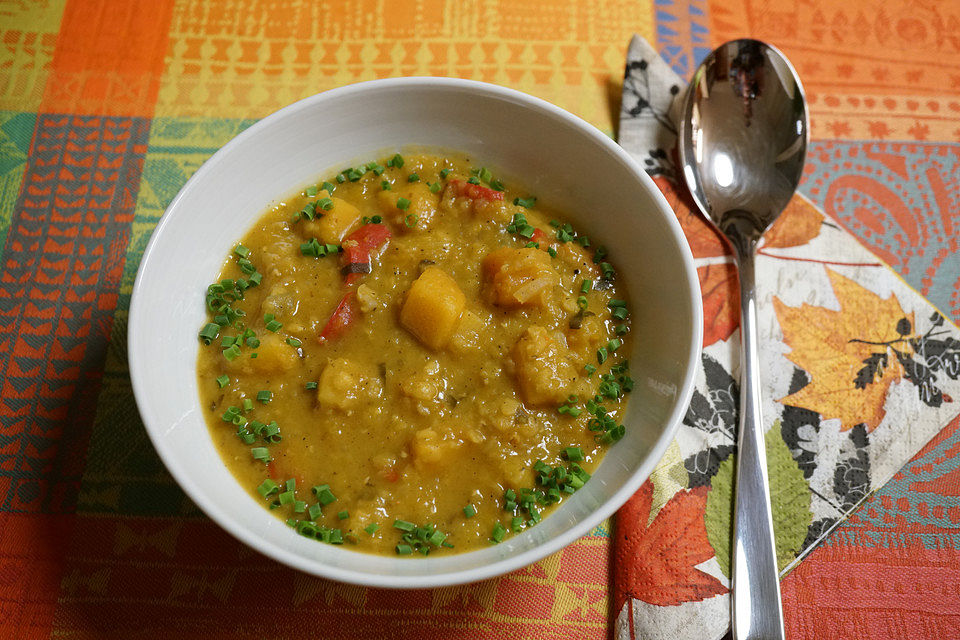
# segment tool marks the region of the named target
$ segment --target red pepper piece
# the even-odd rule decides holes
[[[503,200],[504,196],[502,192],[489,188],[455,179],[449,182],[456,190],[458,195],[466,196],[472,199],[489,200],[487,201],[498,200]]]
[[[549,236],[544,232],[536,227],[531,238],[533,242],[541,243],[545,240],[549,240]]]
[[[352,289],[344,295],[334,312],[328,320],[318,337],[321,342],[339,337],[352,325],[357,316],[357,311],[355,303],[355,293]]]
[[[355,283],[365,273],[370,273],[371,254],[384,248],[392,236],[389,228],[382,224],[367,224],[345,238],[341,256],[342,272],[348,285]]]

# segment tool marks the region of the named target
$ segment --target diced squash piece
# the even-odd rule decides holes
[[[564,343],[562,334],[550,332],[542,326],[531,326],[523,333],[514,346],[512,353],[515,366],[515,374],[523,399],[531,405],[558,405],[565,401],[577,379],[577,372],[569,357],[569,351]]]
[[[261,344],[255,348],[245,346],[239,356],[231,361],[226,361],[227,368],[241,371],[248,374],[267,375],[277,374],[287,371],[295,366],[299,357],[295,348],[286,343],[276,334],[268,331],[258,336]],[[251,358],[251,353],[257,353],[257,358]]]
[[[421,182],[405,185],[397,184],[390,190],[381,191],[377,196],[381,208],[388,220],[396,225],[402,230],[409,231],[428,228],[436,215],[440,196],[431,192],[428,186]],[[405,209],[401,209],[397,205],[400,198],[406,199],[409,203]]]
[[[357,207],[337,197],[330,197],[334,207],[326,211],[319,209],[315,220],[302,220],[302,230],[305,236],[318,238],[320,242],[327,244],[337,244],[360,223],[361,213]],[[321,191],[321,197],[325,192]]]
[[[322,408],[332,408],[340,410],[348,410],[356,408],[365,400],[377,395],[379,383],[372,368],[362,366],[352,361],[341,358],[332,361],[326,366],[320,376],[317,393],[318,402]]]
[[[589,315],[583,318],[576,329],[569,327],[566,331],[567,342],[571,349],[577,351],[586,360],[607,336],[606,330],[601,320],[595,315]]]
[[[406,295],[400,314],[400,323],[425,345],[438,350],[447,344],[457,327],[465,307],[466,299],[455,280],[438,267],[429,265],[412,285]]]
[[[441,394],[445,386],[444,381],[440,375],[440,366],[436,360],[429,360],[422,370],[407,377],[400,382],[401,391],[409,397],[422,403],[442,400]]]
[[[487,254],[482,263],[484,278],[485,294],[489,302],[501,307],[512,308],[523,306],[545,305],[547,299],[547,295],[558,282],[558,277],[551,264],[549,254],[534,248],[505,248],[497,249]]]
[[[427,428],[414,433],[410,447],[414,465],[417,469],[422,470],[437,466],[445,462],[450,463],[450,459],[465,442],[450,433],[443,436],[433,429]]]

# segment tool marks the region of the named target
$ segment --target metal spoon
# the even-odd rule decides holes
[[[741,407],[738,439],[732,562],[732,628],[734,639],[783,639],[784,633],[761,413],[754,272],[754,253],[761,235],[782,212],[795,191],[802,174],[808,140],[808,118],[803,88],[792,65],[777,49],[760,41],[744,39],[725,43],[710,54],[697,69],[686,96],[679,138],[679,152],[684,178],[699,208],[732,243],[740,277],[741,317]]]

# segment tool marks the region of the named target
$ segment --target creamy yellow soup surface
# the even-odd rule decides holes
[[[202,403],[211,434],[226,464],[253,496],[303,535],[369,552],[408,555],[462,552],[496,543],[533,525],[588,480],[607,447],[623,435],[622,416],[631,383],[624,355],[630,351],[628,304],[604,249],[557,213],[540,207],[531,194],[498,180],[472,157],[410,153],[383,158],[318,182],[264,213],[227,259],[216,283],[207,291],[208,321],[202,330],[197,369]]]

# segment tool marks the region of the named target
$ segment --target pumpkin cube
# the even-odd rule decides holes
[[[466,299],[455,280],[438,267],[428,266],[411,286],[406,295],[400,314],[400,323],[425,345],[438,350],[447,344],[457,327],[465,307]]]
[[[543,306],[547,301],[548,294],[558,282],[558,277],[551,264],[549,253],[531,248],[503,248],[492,251],[485,257],[482,264],[486,297],[488,301],[498,306],[509,308],[524,306]]]

